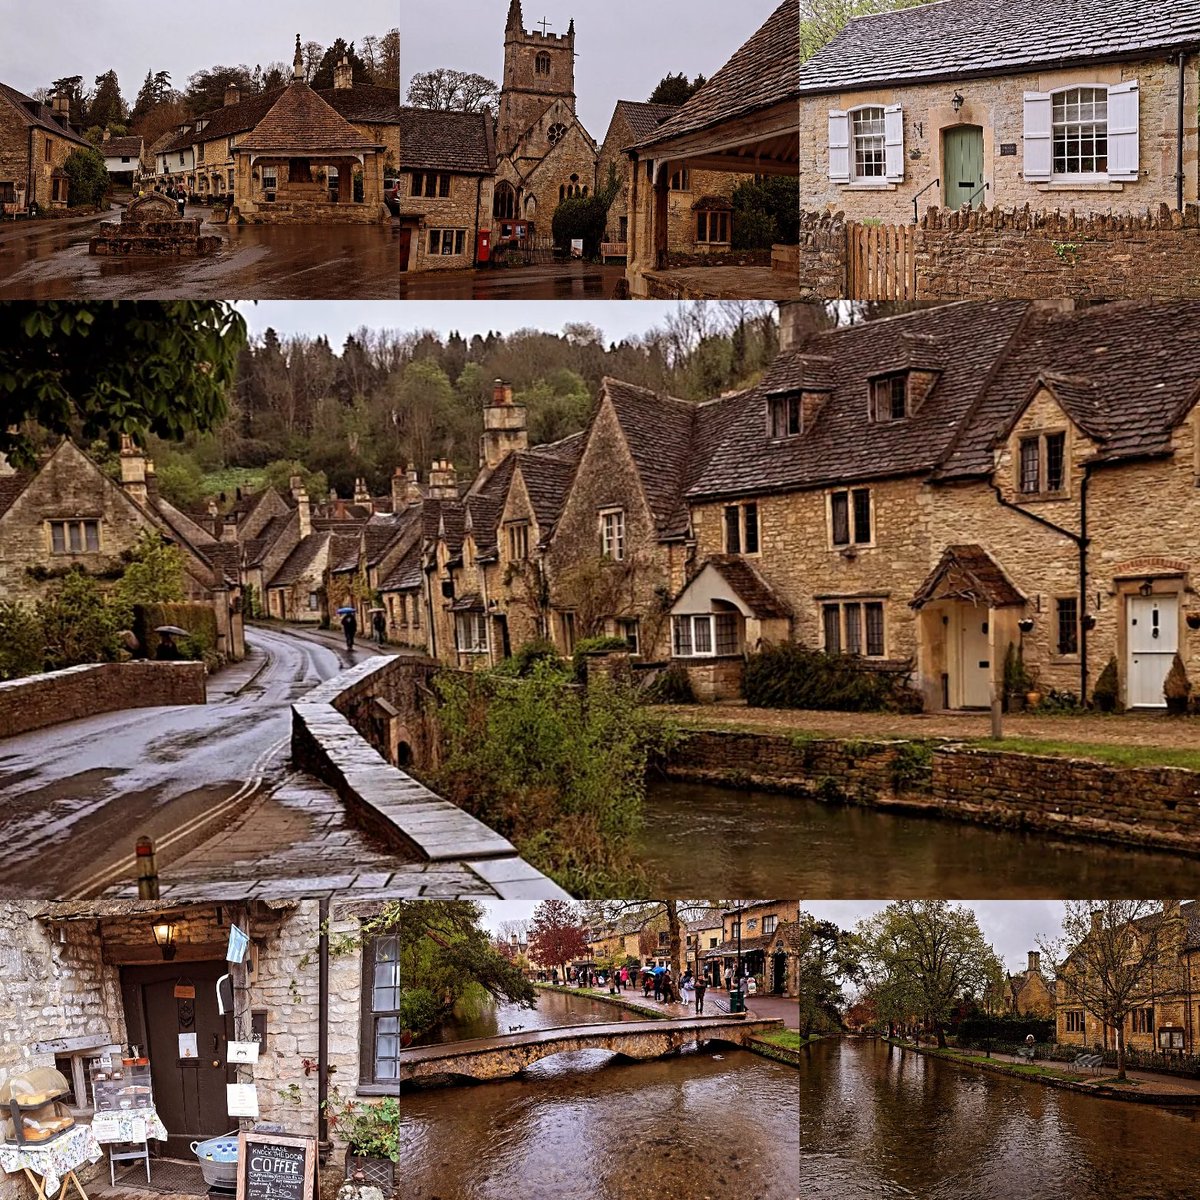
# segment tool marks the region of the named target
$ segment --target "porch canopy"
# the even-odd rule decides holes
[[[917,610],[937,601],[958,601],[993,609],[1026,604],[1026,599],[1009,580],[994,559],[978,544],[949,545],[934,570],[921,585],[909,605]]]
[[[786,639],[789,630],[792,611],[750,563],[736,555],[716,555],[710,557],[683,590],[671,608],[674,654],[678,657],[741,654],[747,642]]]

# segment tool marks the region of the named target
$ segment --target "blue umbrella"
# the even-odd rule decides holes
[[[666,969],[665,967],[660,965],[654,969],[654,975],[660,975],[664,973]]]
[[[353,614],[356,610],[352,607],[342,607],[337,610],[337,615]]]

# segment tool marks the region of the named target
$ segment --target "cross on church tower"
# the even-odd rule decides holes
[[[547,29],[553,27],[545,18],[540,22],[535,22],[536,25],[540,25],[544,36],[546,35]]]

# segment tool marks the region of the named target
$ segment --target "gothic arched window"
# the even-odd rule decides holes
[[[540,75],[549,76],[551,72],[551,59],[548,52],[544,51],[538,53],[535,59],[535,74]]]
[[[567,127],[561,123],[555,123],[548,129],[548,137],[551,145],[556,145],[567,134]]]
[[[493,217],[500,219],[513,219],[515,215],[516,196],[513,187],[506,182],[502,181],[496,185],[494,196]]]

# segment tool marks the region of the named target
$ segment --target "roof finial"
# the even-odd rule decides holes
[[[520,0],[510,0],[510,5],[506,28],[519,30],[523,30],[523,18]]]
[[[301,81],[304,75],[303,68],[303,59],[301,47],[301,39],[299,34],[296,35],[296,45],[293,63],[293,81]]]
[[[573,38],[575,34],[575,30],[573,16],[570,20],[567,34],[568,38]]]

